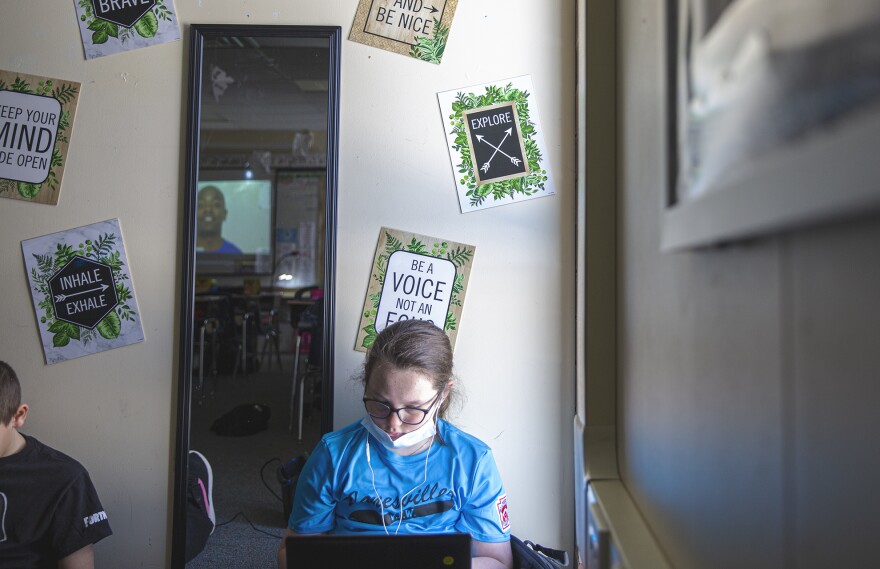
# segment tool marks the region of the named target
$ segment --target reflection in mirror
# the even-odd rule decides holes
[[[335,27],[193,25],[184,232],[179,391],[172,565],[177,568],[274,566],[278,540],[284,532],[290,505],[285,471],[292,460],[311,450],[322,434],[332,429],[332,354],[340,29]],[[207,493],[213,494],[214,533],[202,504]],[[210,485],[200,457],[205,457],[212,470]]]

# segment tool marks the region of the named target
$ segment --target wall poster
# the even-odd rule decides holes
[[[546,149],[536,101],[529,75],[438,93],[438,99],[443,120],[462,213],[555,194],[546,159]]]
[[[411,319],[427,320],[444,329],[454,347],[475,250],[474,246],[382,227],[380,232],[355,347],[359,351],[366,351],[373,343],[378,332],[396,321]]]
[[[23,200],[52,205],[57,204],[67,157],[70,138],[81,85],[76,82],[0,70],[0,197]]]
[[[92,59],[117,53],[169,42],[181,39],[179,23],[175,11],[173,0],[74,0],[86,59]]]
[[[47,365],[143,341],[144,337],[120,225],[117,218],[23,241],[22,250]]]
[[[458,0],[360,0],[350,34],[350,40],[435,64],[440,64],[444,53]]]

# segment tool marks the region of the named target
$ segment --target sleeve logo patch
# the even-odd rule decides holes
[[[496,505],[498,513],[500,525],[502,530],[506,531],[510,528],[510,524],[509,520],[507,498],[505,494],[497,500]]]
[[[83,518],[84,528],[87,528],[100,522],[107,520],[107,516],[105,512],[106,511],[102,511],[92,514]]]

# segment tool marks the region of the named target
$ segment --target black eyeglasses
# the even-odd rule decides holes
[[[416,425],[420,424],[424,421],[440,394],[439,391],[430,402],[426,408],[412,407],[408,407],[394,408],[384,402],[364,397],[363,400],[366,411],[372,417],[382,419],[388,418],[393,411],[402,423],[410,425]]]

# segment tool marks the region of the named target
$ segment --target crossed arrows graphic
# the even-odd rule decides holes
[[[508,137],[512,134],[512,127],[504,131],[505,135],[499,143],[497,147],[489,142],[481,135],[476,136],[477,140],[486,144],[495,149],[495,151],[489,159],[483,165],[480,170],[486,173],[490,167],[492,161],[497,154],[500,153],[507,157],[513,165],[518,166],[522,160],[518,158],[511,156],[502,150],[500,148]]]
[[[64,294],[55,295],[55,301],[58,302],[64,301],[65,299],[80,295],[91,292],[100,291],[102,292],[110,286],[105,284],[98,287],[66,295]]]

